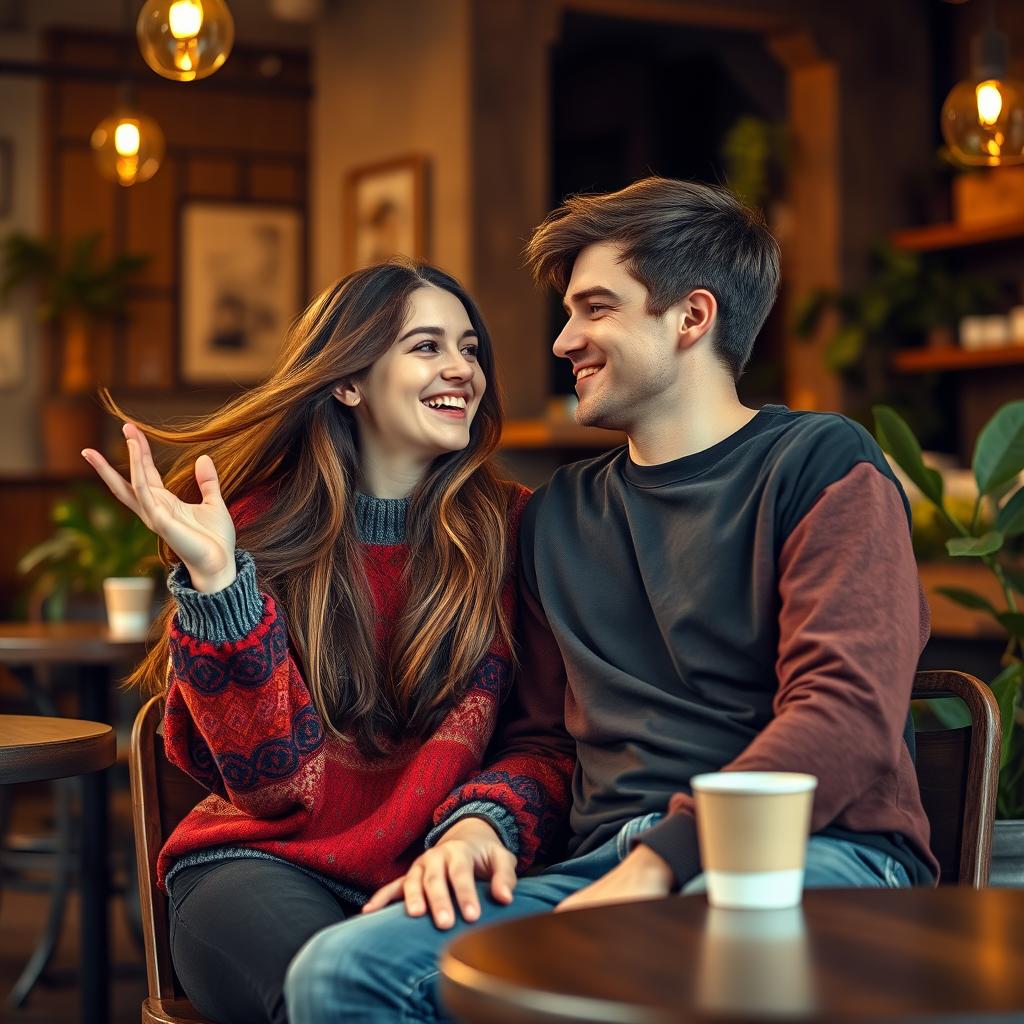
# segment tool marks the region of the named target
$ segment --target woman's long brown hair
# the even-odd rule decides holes
[[[138,424],[150,437],[183,449],[165,476],[165,486],[186,502],[201,501],[194,475],[194,462],[202,453],[212,456],[226,503],[270,487],[274,496],[270,511],[238,529],[238,545],[253,554],[260,584],[284,612],[291,649],[326,728],[372,754],[384,753],[401,737],[429,733],[461,694],[497,632],[512,651],[510,628],[499,597],[509,566],[509,507],[516,489],[496,475],[489,461],[500,439],[502,413],[490,339],[478,309],[456,280],[436,268],[402,259],[352,273],[318,296],[290,330],[279,365],[266,382],[245,392],[208,417],[198,417],[179,429],[160,429],[126,416],[107,392],[102,395],[109,412]],[[374,609],[357,535],[355,497],[359,474],[358,435],[352,412],[332,395],[335,384],[365,372],[398,338],[413,290],[430,285],[446,290],[460,299],[479,338],[478,360],[488,381],[464,450],[439,456],[411,496],[408,516],[407,600],[394,627],[388,662],[383,664],[375,645]],[[160,639],[128,681],[156,693],[165,688],[173,600],[162,612]],[[166,566],[178,559],[161,540],[160,555]]]

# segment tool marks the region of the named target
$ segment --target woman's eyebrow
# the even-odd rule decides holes
[[[443,327],[433,326],[419,326],[411,329],[399,337],[398,341],[402,341],[417,334],[428,334],[439,338],[444,336],[446,332]],[[477,337],[477,332],[472,329],[467,329],[461,336],[460,340],[469,337]]]

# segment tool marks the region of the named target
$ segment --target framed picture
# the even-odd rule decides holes
[[[181,377],[184,382],[216,384],[253,383],[266,379],[276,362],[288,328],[301,309],[304,268],[302,213],[298,208],[274,204],[201,201],[188,201],[181,209]]]
[[[397,255],[426,259],[428,255],[426,224],[427,163],[423,157],[410,156],[381,163],[356,168],[346,177],[343,200],[344,220],[343,231],[345,272],[383,261]]]
[[[0,142],[0,218],[9,217],[13,211],[13,193],[14,153],[13,140],[4,137]]]

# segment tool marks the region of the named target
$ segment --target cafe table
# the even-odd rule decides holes
[[[605,1024],[663,1024],[686,1021],[1024,1021],[1024,890],[949,887],[895,890],[839,889],[806,891],[802,907],[781,911],[734,911],[711,908],[703,895],[683,896],[527,917],[463,932],[446,947],[441,959],[440,995],[450,1015],[467,1024],[550,1024],[557,1022],[601,1022]]]
[[[0,623],[0,664],[14,668],[42,665],[64,666],[73,671],[77,693],[77,714],[83,719],[108,726],[115,669],[137,663],[146,652],[143,641],[114,639],[103,622],[65,622],[61,623]],[[108,899],[109,891],[108,825],[109,819],[107,773],[92,770],[82,776],[82,829],[80,859],[82,886],[82,974],[84,1022],[107,1022],[109,1017],[110,975]],[[53,947],[54,935],[45,935],[40,943],[41,957],[34,957],[27,978],[24,974],[15,987],[23,995],[35,981]],[[29,693],[41,714],[52,716],[56,713],[48,694],[30,682]],[[50,916],[58,931],[62,908],[59,914]],[[55,889],[53,900],[59,904],[61,899]]]
[[[58,779],[72,776],[101,777],[104,770],[115,762],[116,742],[113,728],[108,724],[75,719],[40,716],[0,715],[0,785]],[[85,829],[80,847],[80,871],[82,895],[81,942],[83,972],[82,987],[82,1020],[90,1024],[109,1021],[109,998],[107,966],[98,954],[97,933],[102,931],[98,922],[106,915],[106,869],[104,837]]]

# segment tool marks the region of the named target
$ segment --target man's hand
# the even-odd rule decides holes
[[[452,892],[465,921],[472,922],[479,918],[480,908],[475,879],[491,879],[491,895],[501,904],[511,903],[516,882],[516,856],[505,847],[494,828],[481,818],[467,817],[458,821],[446,831],[436,845],[415,860],[405,875],[378,890],[362,909],[363,913],[373,912],[403,897],[409,916],[420,917],[429,909],[437,928],[448,929],[455,924]]]
[[[675,883],[673,872],[666,861],[647,846],[640,844],[615,868],[597,881],[569,896],[555,907],[555,912],[605,904],[637,901],[669,895]]]

